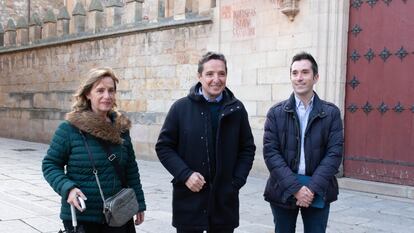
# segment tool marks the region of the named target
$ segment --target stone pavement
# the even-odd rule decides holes
[[[43,178],[41,171],[41,161],[48,145],[17,140],[0,138],[0,233],[56,233],[62,225],[58,217],[60,202],[60,198],[49,186]],[[409,199],[396,198],[340,189],[339,201],[331,204],[331,212],[327,232],[332,233],[410,233],[414,232],[414,201]],[[171,193],[170,176],[158,162],[141,161],[138,161],[148,209],[146,213],[145,222],[136,228],[138,233],[170,233],[175,232],[171,224]],[[235,233],[271,233],[273,228],[272,217],[269,205],[262,199],[262,194],[265,184],[265,178],[249,177],[248,182],[240,193],[241,204],[240,211],[241,218],[240,227],[236,229]],[[303,232],[300,217],[297,232]]]

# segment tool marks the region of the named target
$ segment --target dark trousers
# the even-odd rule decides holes
[[[207,233],[233,233],[234,231],[234,229],[210,229],[212,230],[207,230]],[[202,233],[205,231],[201,230],[187,230],[177,229],[177,233]]]
[[[297,217],[300,209],[304,227],[304,233],[325,233],[327,225],[329,214],[330,205],[328,204],[323,208],[315,208],[311,207],[307,208],[287,209],[276,206],[271,204],[271,207],[274,219],[275,227],[275,232],[280,233],[295,233]]]
[[[135,226],[133,221],[132,219],[129,221],[124,225],[120,227],[112,227],[108,226],[106,223],[98,224],[100,223],[86,222],[78,221],[77,228],[79,233],[135,233]],[[72,221],[63,221],[63,222],[66,232],[70,233],[73,232]]]

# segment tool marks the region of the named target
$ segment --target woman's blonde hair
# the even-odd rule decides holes
[[[87,96],[90,92],[94,84],[100,81],[106,77],[110,77],[114,82],[114,87],[116,92],[117,83],[119,83],[119,80],[114,72],[111,68],[107,67],[100,68],[94,68],[89,71],[86,79],[82,83],[74,95],[73,95],[75,99],[71,109],[74,111],[82,111],[91,110],[91,105],[90,100],[87,99]],[[115,101],[112,110],[116,107]]]

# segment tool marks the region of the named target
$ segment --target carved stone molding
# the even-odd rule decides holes
[[[291,21],[293,21],[295,17],[299,12],[299,0],[278,0],[278,4],[281,12],[287,16],[290,20]]]

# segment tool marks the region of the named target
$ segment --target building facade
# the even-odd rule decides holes
[[[408,37],[414,35],[411,29],[405,31],[403,38],[397,37],[392,47],[372,39],[390,35],[379,16],[414,7],[414,2],[399,0],[390,1],[326,0],[126,0],[100,0],[32,1],[31,19],[27,20],[27,1],[13,1],[1,0],[0,12],[13,12],[6,15],[2,13],[0,33],[0,119],[0,136],[43,142],[48,142],[57,125],[70,109],[72,94],[82,78],[90,68],[98,66],[112,66],[121,78],[118,96],[118,107],[127,112],[133,121],[131,134],[139,159],[156,159],[154,145],[168,109],[175,100],[187,94],[188,90],[197,80],[197,62],[201,55],[210,50],[224,53],[228,60],[228,86],[247,107],[257,149],[253,173],[266,173],[262,152],[263,127],[267,110],[274,104],[288,97],[292,91],[289,78],[290,59],[297,52],[308,51],[316,57],[320,67],[320,79],[316,87],[319,96],[338,105],[342,111],[345,124],[346,140],[344,170],[346,176],[385,182],[414,185],[414,160],[409,156],[400,154],[414,150],[413,117],[413,81],[402,79],[400,88],[408,88],[400,102],[405,110],[400,112],[391,109],[396,106],[394,99],[383,98],[390,111],[383,113],[377,110],[380,101],[368,99],[374,96],[379,98],[381,91],[367,96],[361,94],[370,93],[370,86],[362,88],[370,75],[367,70],[383,69],[387,63],[371,65],[382,60],[380,54],[383,46],[387,47],[393,55],[389,58],[409,65],[414,48]],[[374,148],[377,143],[374,139],[381,133],[381,144],[395,137],[399,132],[386,128],[401,116],[407,124],[402,124],[405,149],[397,150],[393,146],[381,152],[376,149],[362,151],[354,148]],[[403,29],[411,28],[406,10],[394,17],[393,22]],[[402,44],[407,54],[400,60],[395,49],[396,44]],[[371,14],[374,25],[380,31],[370,31],[372,22],[364,19],[363,14]],[[375,56],[371,63],[366,58],[368,47],[372,48]],[[372,104],[372,112],[363,112],[366,102]],[[386,90],[391,84],[378,85]],[[15,6],[15,11],[9,10],[12,1]],[[397,76],[405,76],[405,67]],[[371,117],[380,118],[371,122]],[[387,164],[383,161],[395,161]],[[399,174],[401,179],[394,178]]]

